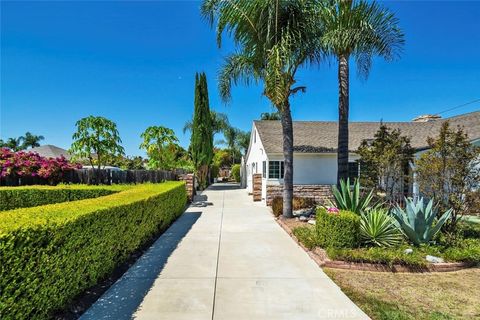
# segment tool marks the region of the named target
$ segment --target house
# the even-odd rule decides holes
[[[320,201],[329,196],[332,185],[336,184],[337,172],[337,157],[336,153],[338,128],[337,122],[331,121],[293,121],[294,141],[294,195],[308,196]],[[283,174],[284,170],[282,130],[280,121],[253,121],[250,144],[244,160],[244,183],[248,192],[255,195],[254,188],[258,195],[257,200],[263,200],[268,206],[274,197],[283,195]],[[412,147],[419,153],[428,149],[427,138],[436,136],[439,132],[442,123],[448,120],[453,128],[461,125],[473,143],[480,145],[480,111],[444,119],[429,115],[419,117],[409,122],[382,122],[392,129],[400,129],[403,135],[410,137]],[[359,156],[355,152],[363,140],[373,139],[381,124],[380,122],[349,122],[349,176],[357,177],[360,169],[358,163]]]
[[[72,158],[71,154],[65,149],[52,145],[43,145],[41,146],[32,148],[27,151],[29,151],[37,153],[41,156],[48,158],[57,158],[63,156],[68,160]]]

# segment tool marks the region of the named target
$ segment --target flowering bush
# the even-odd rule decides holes
[[[60,181],[65,172],[81,167],[79,164],[71,163],[64,157],[52,158],[41,157],[38,153],[23,151],[14,152],[7,148],[0,148],[0,178],[11,177],[38,177],[53,182]]]
[[[334,207],[329,207],[328,209],[327,207],[327,212],[333,214],[339,214],[340,212],[338,208]]]

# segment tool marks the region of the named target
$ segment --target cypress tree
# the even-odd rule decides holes
[[[212,119],[209,104],[207,82],[205,73],[195,74],[195,88],[194,109],[194,113],[192,129],[191,141],[190,145],[191,149],[192,158],[196,171],[200,186],[203,190],[207,185],[207,179],[209,167],[213,158],[213,134]]]

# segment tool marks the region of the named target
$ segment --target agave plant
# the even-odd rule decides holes
[[[404,234],[408,237],[413,244],[417,245],[429,243],[439,231],[443,225],[450,217],[452,213],[452,209],[447,210],[438,220],[435,224],[435,222],[437,215],[437,209],[433,205],[433,200],[430,200],[426,206],[424,204],[424,199],[420,198],[417,202],[410,198],[406,199],[406,210],[404,210],[398,206],[392,210],[394,218],[395,218]]]
[[[352,190],[350,187],[350,181],[348,178],[345,183],[344,179],[340,181],[340,190],[335,185],[332,190],[334,198],[335,204],[329,201],[329,205],[336,207],[342,210],[346,210],[360,214],[364,212],[368,209],[373,197],[373,190],[366,194],[361,194],[360,188],[360,184],[359,180],[355,179]]]
[[[400,243],[403,237],[401,232],[396,223],[395,219],[390,215],[389,215],[387,210],[380,208],[376,208],[366,213],[362,213],[360,223],[360,240],[367,245],[372,245],[382,247],[391,247]]]

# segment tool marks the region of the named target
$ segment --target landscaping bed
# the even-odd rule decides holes
[[[97,198],[66,202],[0,212],[0,287],[2,293],[0,299],[0,319],[42,319],[51,317],[56,310],[61,310],[71,303],[72,299],[107,276],[150,240],[152,236],[165,229],[182,213],[186,203],[185,185],[181,182],[168,182],[160,184],[148,184],[121,187],[121,191]]]

